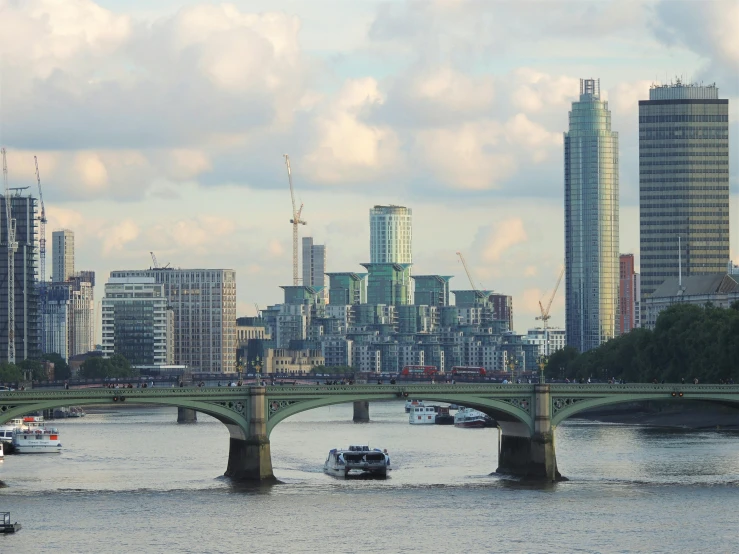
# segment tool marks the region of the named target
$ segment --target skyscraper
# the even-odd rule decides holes
[[[325,275],[326,269],[326,249],[325,245],[314,245],[312,237],[303,237],[302,242],[302,264],[303,286],[324,287],[321,293],[322,299],[327,300],[327,289],[325,288],[326,279]]]
[[[14,256],[14,327],[15,361],[19,362],[26,359],[38,359],[40,355],[39,303],[38,290],[36,286],[37,256],[36,197],[14,195],[10,196],[11,218],[15,220],[17,249]],[[7,361],[8,357],[9,320],[8,299],[8,245],[5,203],[7,199],[3,196],[0,202],[0,276],[0,361]]]
[[[74,275],[74,235],[73,231],[67,229],[63,229],[52,232],[52,263],[53,267],[52,282],[62,282],[66,281]]]
[[[236,294],[235,271],[228,269],[189,269],[154,268],[146,270],[131,270],[111,271],[110,279],[152,277],[155,283],[164,284],[164,295],[174,313],[174,363],[188,366],[191,371],[215,372],[233,372],[236,368]]]
[[[715,85],[704,86],[678,83],[651,87],[648,100],[639,100],[640,220],[640,267],[642,300],[648,297],[669,277],[678,277],[681,256],[683,277],[725,272],[729,259],[729,170],[728,99],[718,99],[718,90]]]
[[[370,263],[391,263],[412,264],[412,210],[401,206],[381,206],[377,205],[370,209]]]
[[[565,197],[566,332],[567,344],[585,352],[615,336],[618,306],[619,276],[618,133],[611,131],[611,116],[607,102],[600,99],[600,80],[586,79],[580,81],[580,100],[572,103],[572,110],[569,114],[569,130],[564,135]]]

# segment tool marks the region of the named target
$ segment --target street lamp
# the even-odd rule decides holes
[[[510,360],[509,364],[511,371],[511,383],[515,383],[515,369],[517,361],[515,357],[515,356]]]
[[[545,384],[545,380],[544,369],[546,367],[548,359],[546,355],[541,355],[538,360],[538,364],[540,369],[540,384]]]

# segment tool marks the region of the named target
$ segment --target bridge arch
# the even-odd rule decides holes
[[[525,425],[529,431],[533,433],[534,423],[534,402],[533,395],[515,395],[510,398],[501,398],[487,397],[483,394],[472,394],[461,387],[420,387],[423,391],[406,390],[399,392],[396,386],[387,391],[380,386],[365,387],[354,385],[349,386],[285,387],[268,387],[266,398],[267,437],[278,424],[291,416],[317,408],[359,401],[396,401],[411,398],[421,398],[427,402],[444,402],[462,405],[482,411],[499,421],[507,421]],[[300,397],[296,398],[296,393],[301,393]]]
[[[736,392],[713,385],[644,385],[582,386],[563,394],[564,388],[557,390],[557,395],[553,392],[551,400],[552,426],[556,426],[579,413],[590,409],[634,402],[657,401],[669,403],[689,403],[699,401],[731,406],[739,409],[739,397]]]

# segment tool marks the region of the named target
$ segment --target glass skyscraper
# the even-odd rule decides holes
[[[566,343],[584,353],[615,336],[618,310],[619,276],[618,133],[611,131],[611,116],[607,102],[600,99],[600,80],[586,79],[580,81],[580,100],[572,103],[572,110],[569,114],[569,130],[564,135],[565,197],[566,332]]]
[[[725,272],[730,258],[729,243],[729,174],[728,99],[718,99],[718,90],[715,85],[705,86],[678,83],[651,87],[648,100],[639,101],[640,221],[640,266],[642,299],[648,297],[669,277],[677,277],[681,260],[683,276]]]
[[[370,211],[370,263],[391,263],[412,264],[412,209],[400,206],[382,206],[376,205]]]

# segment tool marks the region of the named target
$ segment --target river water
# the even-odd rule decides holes
[[[448,426],[410,426],[400,401],[370,404],[371,424],[352,424],[352,405],[327,407],[300,414],[278,424],[271,438],[274,473],[283,484],[259,487],[235,486],[223,477],[228,453],[228,433],[222,424],[199,413],[197,425],[176,425],[176,409],[141,408],[89,414],[84,419],[55,421],[65,449],[61,455],[9,455],[0,465],[0,478],[10,486],[0,491],[0,511],[9,511],[24,527],[18,534],[0,536],[0,553],[208,552],[471,552],[739,552],[739,433],[722,431],[679,431],[577,421],[566,422],[556,430],[558,465],[570,481],[538,486],[489,475],[496,468],[498,436],[495,429],[459,429]],[[361,442],[389,450],[394,468],[388,480],[339,480],[322,474],[322,465],[329,448]]]

